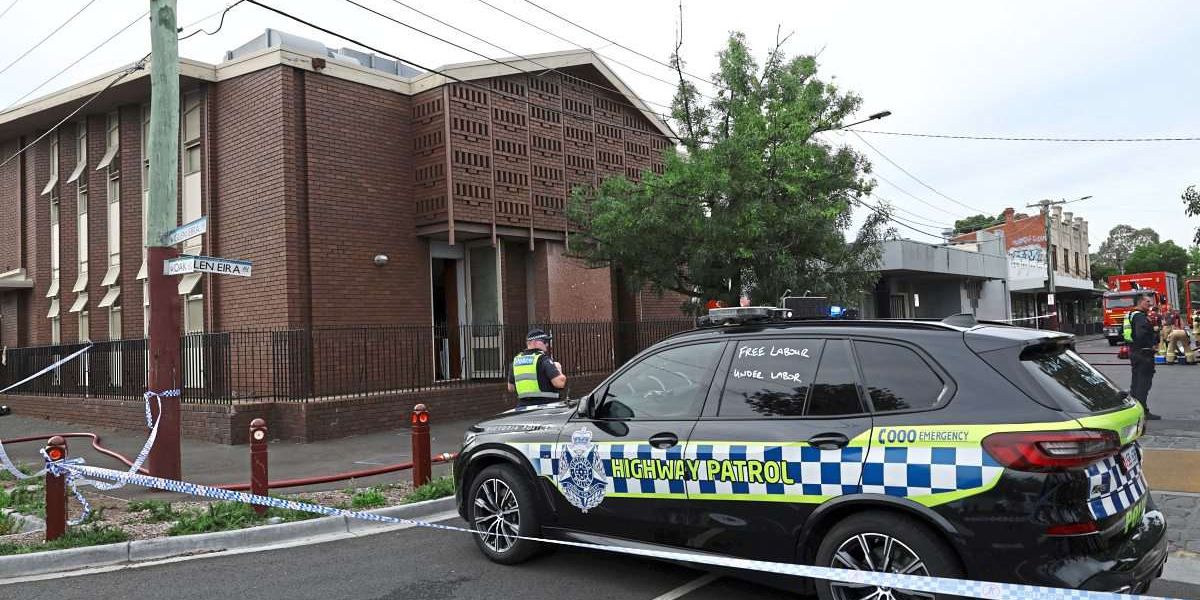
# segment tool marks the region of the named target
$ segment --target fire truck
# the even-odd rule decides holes
[[[1156,305],[1167,303],[1180,310],[1181,316],[1186,314],[1179,302],[1178,276],[1172,273],[1161,271],[1144,273],[1112,275],[1107,279],[1108,291],[1103,295],[1104,331],[1110,345],[1115,346],[1123,340],[1123,321],[1126,314],[1135,306],[1138,295],[1148,292],[1154,292]],[[1188,280],[1188,313],[1200,307],[1200,280]],[[1197,289],[1193,297],[1191,285],[1196,285]]]

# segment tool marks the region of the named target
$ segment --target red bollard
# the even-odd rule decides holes
[[[47,472],[45,476],[45,508],[46,518],[45,541],[49,542],[57,539],[65,534],[67,523],[67,499],[65,481],[66,477],[59,475],[53,475]],[[67,442],[62,436],[54,436],[48,440],[45,448],[46,456],[53,461],[59,461],[65,459],[67,455]]]
[[[269,493],[268,474],[268,454],[267,429],[265,421],[260,418],[255,418],[250,424],[251,481],[251,494],[265,496]],[[260,516],[265,516],[267,512],[267,506],[253,505],[255,512]]]
[[[429,482],[431,478],[431,462],[429,430],[429,414],[424,404],[418,404],[414,407],[411,417],[412,429],[411,433],[413,464],[412,473],[414,487],[419,487]]]

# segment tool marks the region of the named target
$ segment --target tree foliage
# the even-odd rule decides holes
[[[1122,224],[1114,227],[1110,230],[1108,237],[1099,247],[1098,254],[1101,261],[1113,265],[1122,273],[1140,271],[1130,271],[1126,263],[1135,249],[1139,247],[1159,243],[1159,234],[1150,228],[1137,229],[1129,225]]]
[[[814,56],[785,57],[777,45],[759,66],[741,34],[734,33],[718,56],[720,66],[713,79],[721,91],[709,102],[682,76],[673,103],[673,119],[681,137],[682,152],[668,151],[663,175],[644,172],[640,184],[618,177],[605,179],[595,190],[576,190],[567,212],[583,233],[572,238],[571,251],[591,264],[618,266],[633,286],[673,291],[699,301],[718,299],[736,307],[741,292],[748,291],[755,303],[772,304],[788,289],[799,295],[805,291],[843,301],[872,286],[889,215],[887,205],[873,209],[854,241],[847,243],[844,234],[851,224],[851,210],[872,188],[867,160],[847,146],[836,147],[816,135],[839,128],[860,106],[860,99],[819,78]]]
[[[1107,286],[1107,278],[1112,275],[1119,274],[1120,270],[1114,265],[1102,259],[1098,253],[1092,253],[1089,255],[1090,275],[1093,282],[1098,285],[1103,286]]]
[[[1131,273],[1138,273],[1158,271],[1166,271],[1177,274],[1186,273],[1189,263],[1189,256],[1187,250],[1177,245],[1171,239],[1163,242],[1143,245],[1134,249],[1125,264],[1126,272]]]
[[[1001,217],[994,217],[982,214],[976,214],[963,219],[956,220],[954,224],[955,233],[960,234],[968,233],[989,227],[1003,221]]]
[[[1188,265],[1186,275],[1189,277],[1200,277],[1200,244],[1189,247],[1188,253]]]
[[[1200,217],[1200,191],[1197,191],[1196,186],[1192,185],[1187,187],[1182,195],[1182,199],[1185,205],[1185,211],[1188,216],[1196,217]],[[1194,243],[1200,246],[1200,227],[1198,227],[1194,236]]]

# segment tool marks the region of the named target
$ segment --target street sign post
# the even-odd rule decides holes
[[[200,272],[245,277],[250,277],[252,273],[252,263],[249,261],[203,256],[183,255],[165,262],[164,267],[164,274],[169,276]]]
[[[202,216],[202,217],[174,229],[164,234],[161,241],[163,246],[173,246],[182,242],[198,236],[207,233],[208,216]]]

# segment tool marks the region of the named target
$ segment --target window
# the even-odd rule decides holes
[[[77,256],[78,274],[76,282],[72,290],[74,294],[86,291],[88,279],[88,254],[89,250],[88,241],[88,199],[86,191],[81,191],[77,198]]]
[[[109,179],[108,188],[107,234],[107,246],[109,259],[108,264],[108,270],[101,285],[113,285],[116,281],[119,274],[121,230],[120,225],[120,179]]]
[[[78,337],[79,341],[90,341],[90,319],[88,311],[83,311],[79,313],[78,326]]]
[[[1074,252],[1074,260],[1075,270],[1076,274],[1082,276],[1083,274],[1080,267],[1081,267],[1080,262],[1079,252]]]
[[[648,357],[620,374],[607,388],[596,416],[602,419],[688,419],[698,417],[711,381],[714,368],[723,346],[720,342],[682,346],[666,349]]]
[[[1032,346],[1023,351],[1020,357],[1021,364],[1063,409],[1069,412],[1084,413],[1102,412],[1124,406],[1126,397],[1103,375],[1074,352],[1065,347],[1066,346]]]
[[[750,340],[739,342],[726,378],[718,415],[724,417],[773,416],[802,416],[825,342],[814,339],[778,339],[774,340]]]
[[[1057,270],[1058,267],[1057,262],[1057,246],[1052,244],[1050,247],[1051,248],[1050,252],[1051,266],[1052,269]]]
[[[805,411],[805,416],[824,416],[857,414],[865,412],[859,394],[855,373],[855,362],[848,342],[844,340],[829,340],[821,356],[819,368],[810,393],[810,398]]]
[[[860,362],[870,398],[876,412],[883,412],[930,408],[937,405],[945,385],[941,379],[918,354],[906,347],[892,344],[869,342],[855,342],[854,346]]]
[[[49,158],[50,163],[49,168],[49,176],[48,181],[42,192],[43,196],[48,195],[55,191],[59,177],[59,147],[58,134],[56,130],[50,139]]]
[[[1063,248],[1063,268],[1064,272],[1070,272],[1070,252],[1068,248]]]
[[[76,149],[77,163],[66,183],[78,182],[82,192],[86,190],[86,178],[80,179],[87,166],[87,127],[86,120],[78,123],[76,129]]]
[[[120,306],[111,306],[109,309],[109,340],[118,340],[122,338],[123,331],[122,328],[122,310]]]
[[[109,168],[113,165],[116,155],[119,149],[119,117],[117,112],[113,112],[107,116],[106,129],[106,149],[105,153],[97,165],[96,170]],[[116,163],[116,169],[119,170],[119,160]]]
[[[60,257],[60,234],[61,230],[60,219],[60,201],[56,193],[50,199],[50,247],[51,283],[46,297],[55,298],[59,295],[61,270]]]
[[[201,105],[198,93],[186,96],[184,105],[183,150],[183,164],[182,209],[181,222],[186,224],[202,217],[201,160],[200,125]],[[184,242],[182,248],[182,254],[201,254],[203,236],[197,236]]]
[[[59,316],[55,316],[50,320],[51,328],[51,345],[60,345],[62,340],[61,333],[61,319]],[[55,300],[55,304],[59,301]]]
[[[184,304],[184,325],[183,332],[188,334],[197,333],[202,333],[204,330],[203,295],[198,294],[185,297]]]
[[[123,378],[123,369],[122,354],[119,350],[115,352],[111,352],[109,356],[110,382],[113,387],[118,387],[122,386]],[[109,308],[109,340],[118,340],[122,339],[122,310],[120,306],[113,306]]]

